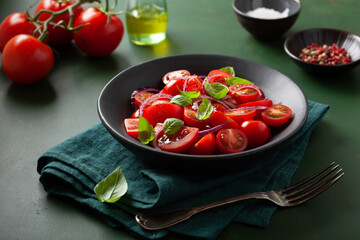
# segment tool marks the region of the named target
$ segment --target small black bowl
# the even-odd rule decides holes
[[[335,75],[344,73],[356,67],[360,62],[360,37],[354,34],[345,31],[333,29],[320,28],[318,29],[309,29],[305,30],[295,33],[287,38],[284,44],[284,49],[285,51],[297,65],[301,67],[308,72],[313,74],[320,75]],[[334,43],[340,47],[345,49],[349,53],[352,60],[349,63],[336,65],[322,65],[303,61],[298,57],[302,49],[313,43],[315,43],[320,45],[324,44],[331,45]]]
[[[282,36],[285,32],[289,30],[295,22],[299,15],[301,9],[301,5],[299,1],[293,0],[276,0],[278,1],[270,0],[234,0],[234,1],[232,6],[238,20],[243,27],[255,37],[261,40],[269,40],[277,38]],[[265,19],[255,18],[248,15],[247,12],[254,10],[261,7],[275,10],[282,13],[285,9],[289,9],[289,13],[287,17],[274,19]]]
[[[238,169],[249,163],[260,161],[267,155],[290,140],[302,127],[307,118],[308,110],[307,100],[301,89],[289,78],[276,70],[256,62],[234,57],[218,55],[199,54],[185,55],[172,56],[151,60],[129,68],[116,75],[103,89],[98,100],[98,111],[101,121],[108,130],[118,141],[145,161],[161,167],[190,170],[197,169],[219,170]],[[227,66],[232,66],[238,76],[252,81],[262,89],[267,97],[275,103],[281,103],[290,107],[293,112],[293,116],[287,124],[278,132],[274,133],[269,141],[264,145],[238,153],[230,154],[206,155],[200,155],[181,154],[162,151],[141,143],[128,135],[124,126],[124,119],[130,117],[134,111],[133,107],[130,102],[130,97],[133,91],[145,87],[163,88],[162,77],[168,72],[181,69],[187,69],[191,74],[206,75],[212,70]]]

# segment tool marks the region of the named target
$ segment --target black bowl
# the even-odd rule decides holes
[[[297,65],[301,67],[308,72],[313,74],[322,75],[335,75],[344,73],[351,70],[357,66],[360,62],[360,37],[354,34],[342,30],[319,28],[321,29],[309,29],[302,31],[296,33],[288,37],[284,44],[285,51]],[[312,43],[332,45],[334,43],[340,47],[345,49],[349,53],[352,60],[351,62],[345,64],[333,65],[322,65],[313,63],[305,62],[298,57],[302,49]]]
[[[308,109],[307,100],[302,91],[291,79],[276,70],[256,62],[234,57],[217,55],[193,54],[195,55],[187,55],[171,56],[148,61],[129,68],[121,72],[117,75],[105,86],[100,95],[98,101],[98,111],[101,121],[111,134],[123,145],[149,163],[153,163],[158,166],[191,169],[214,169],[218,170],[223,169],[243,166],[247,163],[255,161],[261,161],[262,157],[270,153],[285,143],[299,131],[307,119]],[[211,70],[221,68],[225,66],[230,66],[234,67],[237,76],[247,79],[253,82],[263,89],[265,95],[275,103],[282,103],[292,108],[294,114],[286,126],[283,127],[281,131],[273,135],[269,142],[259,147],[247,150],[243,152],[231,154],[209,155],[200,156],[194,155],[173,153],[157,150],[148,145],[144,145],[130,137],[127,133],[124,126],[124,119],[130,117],[134,110],[130,102],[130,97],[133,91],[140,88],[149,87],[162,88],[163,84],[161,79],[164,74],[168,72],[180,69],[187,69],[191,73],[199,75],[207,75]]]
[[[282,36],[285,32],[289,30],[295,22],[299,15],[301,8],[301,3],[295,0],[276,0],[278,1],[270,0],[234,0],[233,4],[232,6],[238,20],[243,27],[255,37],[261,40],[268,40],[277,38]],[[272,9],[282,13],[287,8],[289,9],[289,13],[287,17],[275,19],[265,19],[255,18],[248,15],[247,12],[254,10],[261,7]]]

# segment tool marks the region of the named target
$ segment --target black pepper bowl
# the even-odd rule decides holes
[[[219,171],[223,169],[225,171],[229,169],[236,170],[250,163],[254,163],[263,160],[264,156],[273,152],[287,142],[301,129],[307,118],[308,110],[307,100],[301,89],[288,77],[276,70],[262,64],[239,58],[219,55],[199,54],[191,54],[165,57],[148,61],[131,67],[121,72],[108,82],[102,91],[98,99],[98,111],[100,119],[109,132],[124,146],[137,155],[146,162],[161,167],[189,170],[202,169]],[[130,117],[134,111],[130,98],[133,91],[143,87],[163,88],[162,77],[168,72],[181,69],[187,69],[191,74],[206,75],[212,70],[221,68],[226,66],[233,66],[237,76],[250,80],[260,87],[264,92],[266,97],[270,99],[275,103],[282,103],[292,108],[293,114],[288,123],[272,135],[271,139],[264,145],[238,153],[230,154],[208,155],[199,156],[195,155],[173,153],[158,150],[150,146],[142,144],[128,135],[124,126],[124,119]]]
[[[320,75],[335,75],[344,73],[349,71],[355,68],[360,62],[360,37],[354,34],[345,31],[333,29],[321,28],[316,29],[309,29],[305,30],[295,33],[287,38],[284,44],[284,50],[296,64],[308,72],[313,74]],[[343,64],[333,65],[322,65],[315,63],[306,62],[300,59],[299,56],[301,50],[312,43],[323,45],[323,44],[332,45],[333,43],[337,44],[340,48],[344,48],[350,55],[351,59],[351,62]]]
[[[299,15],[301,9],[301,5],[299,1],[293,0],[276,0],[278,1],[270,0],[234,0],[233,4],[232,6],[238,20],[243,27],[255,37],[261,40],[269,40],[281,37],[284,33],[290,29],[297,19]],[[285,9],[289,9],[289,13],[287,17],[275,19],[265,19],[255,18],[248,15],[247,12],[254,10],[261,7],[275,10],[282,13]]]

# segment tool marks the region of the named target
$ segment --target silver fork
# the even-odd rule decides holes
[[[327,167],[311,176],[296,184],[286,188],[273,191],[250,193],[211,203],[195,207],[189,208],[177,209],[161,213],[141,214],[135,216],[137,223],[145,229],[150,230],[157,230],[169,227],[188,219],[195,214],[204,211],[208,209],[243,200],[250,199],[263,199],[268,200],[281,207],[290,207],[299,205],[312,199],[329,188],[344,175],[342,169],[336,170],[340,167],[333,162]]]

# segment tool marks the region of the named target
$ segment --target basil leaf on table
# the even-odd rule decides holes
[[[147,144],[155,138],[155,133],[153,128],[148,122],[145,118],[140,116],[139,118],[138,133],[138,137],[142,144]]]
[[[117,201],[127,192],[128,186],[127,182],[120,166],[111,173],[105,178],[98,183],[94,188],[94,191],[98,200],[102,202],[104,202],[113,203]]]
[[[211,103],[211,101],[206,98],[203,98],[202,101],[202,103],[200,104],[198,109],[195,115],[195,117],[199,120],[204,120],[210,117],[210,116],[213,111],[213,107]]]
[[[163,130],[165,134],[169,136],[174,134],[178,132],[180,128],[184,125],[184,121],[181,120],[176,118],[167,118],[164,122],[163,126]]]

